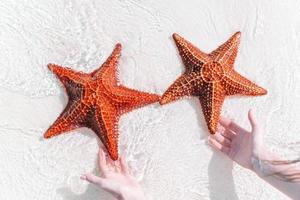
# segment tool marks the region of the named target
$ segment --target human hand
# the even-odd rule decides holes
[[[251,126],[251,131],[246,130],[231,120],[223,117],[220,120],[220,127],[215,135],[210,135],[208,141],[211,146],[221,151],[231,159],[240,165],[253,171],[264,180],[288,196],[292,199],[299,199],[300,195],[300,185],[299,176],[300,172],[299,167],[293,165],[293,162],[283,160],[278,156],[267,151],[263,144],[262,132],[253,115],[253,112],[249,109],[248,116]]]
[[[106,158],[104,151],[100,147],[99,152],[99,168],[102,173],[102,176],[98,176],[91,174],[86,174],[81,176],[81,179],[85,180],[98,186],[106,191],[110,193],[119,200],[141,200],[145,199],[142,189],[137,180],[133,176],[129,168],[126,164],[124,154],[116,161],[112,161],[110,158]]]
[[[225,117],[221,117],[219,124],[220,124],[218,131],[213,135],[209,135],[208,143],[213,147],[221,151],[231,159],[236,162],[240,165],[248,169],[256,171],[251,160],[253,157],[261,159],[264,159],[268,157],[267,152],[263,144],[262,133],[260,127],[255,118],[253,114],[253,111],[249,110],[248,114],[248,118],[250,122],[251,126],[251,131],[248,131],[241,127],[233,121]]]

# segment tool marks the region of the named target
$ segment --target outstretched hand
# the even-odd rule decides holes
[[[282,160],[279,156],[267,151],[263,144],[262,133],[259,125],[254,117],[253,112],[249,109],[248,116],[251,126],[251,130],[248,131],[241,127],[230,119],[222,117],[220,120],[220,126],[216,134],[209,136],[208,142],[213,147],[221,151],[231,159],[240,165],[253,171],[260,177],[288,196],[292,199],[299,199],[300,195],[300,171],[298,166],[293,164],[293,162]]]
[[[98,176],[91,174],[86,174],[81,176],[81,179],[85,180],[96,185],[110,193],[119,200],[140,200],[144,199],[144,195],[141,187],[138,182],[133,176],[127,164],[126,164],[124,155],[120,157],[117,161],[113,161],[109,158],[106,158],[104,151],[100,147],[99,152],[99,168],[103,175]]]
[[[220,124],[218,131],[213,135],[209,135],[208,143],[215,148],[221,151],[231,159],[236,162],[240,165],[251,170],[254,170],[251,158],[256,157],[261,159],[265,157],[267,153],[263,145],[263,142],[261,130],[253,114],[253,111],[249,110],[248,114],[248,118],[251,125],[251,130],[249,131],[241,127],[233,121],[225,117],[221,117],[219,124]]]

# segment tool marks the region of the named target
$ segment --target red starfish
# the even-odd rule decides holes
[[[56,135],[81,127],[87,127],[93,130],[101,140],[107,149],[110,156],[113,160],[118,160],[118,136],[117,125],[120,115],[128,112],[132,110],[158,101],[159,96],[155,94],[151,94],[131,89],[119,84],[118,78],[116,76],[118,60],[121,54],[121,44],[117,44],[115,48],[110,56],[101,67],[90,73],[77,72],[69,68],[64,68],[54,64],[49,64],[48,67],[52,72],[56,74],[59,79],[64,85],[69,98],[68,103],[64,110],[53,124],[49,128],[44,135],[45,138],[49,138]]]
[[[238,94],[252,96],[263,95],[267,93],[267,91],[247,79],[236,72],[233,68],[234,63],[238,50],[238,46],[240,42],[240,32],[237,32],[227,41],[212,52],[208,54],[203,52],[186,40],[177,34],[172,34],[186,69],[185,73],[178,78],[167,90],[159,101],[162,105],[181,98],[184,96],[196,96],[199,98],[208,128],[211,134],[215,133],[219,119],[223,102],[226,96]]]

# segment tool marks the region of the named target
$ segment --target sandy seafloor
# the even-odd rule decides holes
[[[227,98],[223,107],[223,115],[233,118],[248,129],[247,110],[253,107],[263,128],[266,142],[273,150],[288,155],[300,150],[298,145],[286,145],[300,140],[300,2],[295,0],[284,1],[246,0],[207,1],[203,0],[177,1],[165,0],[161,1],[131,0],[108,1],[102,0],[59,0],[45,1],[5,0],[0,2],[0,200],[79,200],[112,199],[109,194],[78,179],[82,173],[97,171],[96,161],[98,148],[101,143],[92,131],[85,129],[79,129],[49,140],[43,140],[43,134],[63,109],[67,102],[67,97],[61,85],[53,74],[49,72],[46,65],[51,62],[71,67],[85,72],[89,72],[101,65],[117,42],[124,44],[119,66],[119,76],[121,83],[129,87],[149,92],[161,94],[185,70],[171,36],[174,31],[188,39],[205,52],[210,52],[227,39],[236,31],[242,31],[241,43],[235,66],[237,71],[270,91],[267,96],[253,98],[241,97]],[[155,200],[192,200],[196,199],[225,200],[272,199],[281,200],[288,199],[250,172],[238,166],[221,154],[208,147],[206,143],[208,132],[197,98],[188,98],[162,107],[156,104],[137,110],[122,117],[119,124],[120,136],[120,152],[126,152],[128,162],[141,182],[148,199]]]

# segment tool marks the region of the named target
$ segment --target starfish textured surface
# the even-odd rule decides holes
[[[92,129],[95,132],[107,149],[110,156],[113,160],[118,160],[118,121],[121,114],[126,113],[136,108],[144,106],[159,101],[159,96],[155,94],[151,94],[131,89],[119,84],[117,76],[117,68],[118,60],[121,54],[121,44],[117,44],[111,55],[104,63],[101,67],[90,73],[79,72],[53,64],[48,65],[49,69],[55,74],[63,84],[69,97],[68,104],[54,123],[49,128],[44,135],[45,138],[49,138],[72,130],[76,128],[85,127]]]
[[[216,133],[217,126],[221,112],[222,105],[226,96],[239,94],[240,95],[254,96],[267,94],[267,91],[239,74],[233,69],[235,59],[237,55],[241,33],[237,32],[227,41],[212,52],[208,54],[204,53],[188,41],[175,33],[173,35],[178,50],[186,69],[185,73],[178,78],[167,90],[160,99],[160,104],[165,104],[179,99],[185,96],[196,96],[199,98],[203,113],[210,132],[212,134]]]

